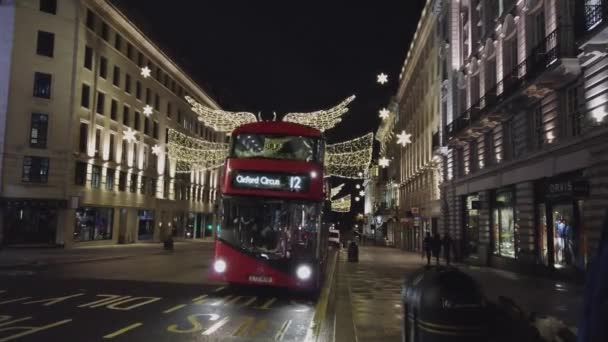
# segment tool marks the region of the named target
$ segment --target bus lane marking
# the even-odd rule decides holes
[[[226,286],[222,286],[217,288],[212,292],[219,292],[226,288]]]
[[[208,295],[205,294],[198,297],[192,299],[192,301],[194,304],[198,304],[200,305],[204,304],[207,300]]]
[[[133,309],[139,307],[158,301],[162,299],[161,297],[133,297],[118,302],[114,302],[111,304],[106,306],[107,309],[117,310],[124,311],[128,311]],[[122,306],[126,303],[130,303],[135,301],[136,303],[126,307]],[[140,300],[144,301],[138,302]]]
[[[272,304],[277,301],[277,298],[274,297],[266,301],[263,305],[254,307],[256,309],[268,310]]]
[[[217,321],[221,317],[217,314],[210,314],[205,313],[201,314],[192,314],[187,316],[187,320],[190,324],[190,327],[182,329],[180,328],[179,324],[173,324],[167,327],[167,331],[169,332],[181,334],[189,334],[200,331],[204,329],[199,318],[208,317],[208,321]]]
[[[50,306],[64,301],[68,299],[78,297],[84,295],[84,293],[77,293],[77,294],[60,297],[51,298],[39,300],[29,301],[23,303],[24,305],[42,303],[46,303],[42,305],[45,306]]]
[[[28,296],[29,297],[24,297],[8,300],[7,300],[0,302],[0,305],[5,304],[7,304],[22,301],[27,300],[33,298]]]
[[[5,342],[13,340],[42,331],[66,324],[72,321],[72,319],[68,319],[42,326],[10,326],[12,324],[32,319],[32,317],[23,317],[25,318],[18,319],[0,324],[0,333],[15,330],[22,332],[0,338],[0,342]]]
[[[283,337],[284,339],[285,334],[289,328],[292,322],[291,320],[286,320],[288,321],[285,321],[275,336],[275,341],[282,341]]]
[[[125,298],[125,297],[119,295],[103,294],[99,294],[95,296],[98,297],[106,297],[103,299],[88,303],[79,305],[78,307],[81,308],[87,307],[94,308],[102,306],[115,302],[119,301]]]
[[[218,330],[223,326],[229,322],[229,317],[225,317],[220,321],[214,324],[202,333],[202,334],[207,336],[212,334]]]
[[[162,312],[166,314],[171,313],[175,311],[179,310],[187,306],[186,304],[181,304],[173,307]]]
[[[211,306],[215,306],[226,305],[225,303],[231,300],[234,296],[230,295],[229,295],[225,297],[216,301],[217,302],[212,303]]]
[[[246,316],[243,321],[237,328],[232,335],[236,337],[255,337],[261,332],[266,332],[270,330],[267,325],[268,321],[265,319],[256,321],[255,317]]]
[[[137,328],[143,325],[142,323],[135,323],[130,325],[116,331],[107,335],[103,336],[104,339],[111,339],[123,334],[127,332]]]
[[[227,303],[223,304],[226,306],[231,305],[235,305],[240,301],[243,299],[248,298],[250,299],[239,306],[243,307],[247,307],[257,300],[257,297],[255,296],[237,296],[233,298],[225,302]]]

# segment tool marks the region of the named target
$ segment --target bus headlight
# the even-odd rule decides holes
[[[219,259],[215,261],[213,267],[215,272],[218,273],[224,273],[227,267],[226,261]]]
[[[302,265],[297,268],[296,273],[297,277],[301,280],[307,280],[311,277],[312,273],[312,268],[311,270],[310,266],[304,265]]]

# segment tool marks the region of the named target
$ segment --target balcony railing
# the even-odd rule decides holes
[[[562,57],[569,57],[573,52],[563,48],[560,42],[559,28],[550,33],[533,49],[528,57],[518,65],[492,88],[487,91],[477,102],[446,126],[446,133],[449,139],[453,137],[463,130],[469,128],[481,119],[484,115],[493,110],[504,101],[519,91],[526,81],[534,80],[544,72]]]
[[[584,13],[585,27],[587,31],[592,30],[605,21],[608,16],[608,1],[601,1],[601,4],[589,5],[584,5]]]

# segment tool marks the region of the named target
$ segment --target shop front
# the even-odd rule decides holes
[[[540,263],[548,267],[568,271],[578,270],[583,271],[587,262],[585,225],[583,218],[584,203],[589,194],[589,184],[580,171],[561,175],[537,182],[536,187],[536,229]]]
[[[76,209],[75,216],[75,226],[73,236],[74,242],[81,242],[105,240],[112,240],[113,236],[113,220],[114,208],[97,207],[80,207]]]
[[[154,239],[154,231],[155,227],[154,210],[138,210],[137,214],[138,220],[138,241],[148,241]]]
[[[63,200],[25,199],[5,199],[0,199],[0,204],[2,207],[2,216],[3,236],[0,242],[7,245],[52,245],[56,244],[59,210],[67,208],[67,201]]]
[[[470,194],[463,197],[464,205],[464,217],[462,229],[462,258],[473,258],[478,257],[479,249],[478,251],[479,243],[480,221],[480,215],[479,211],[481,208],[481,202],[478,194]]]
[[[490,232],[490,238],[492,257],[492,264],[498,266],[512,264],[517,258],[517,234],[515,210],[515,187],[507,187],[496,190],[492,192],[490,207],[491,207]]]

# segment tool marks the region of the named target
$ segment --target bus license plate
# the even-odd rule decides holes
[[[272,283],[272,277],[266,276],[260,276],[250,275],[249,277],[249,281],[257,283]]]

